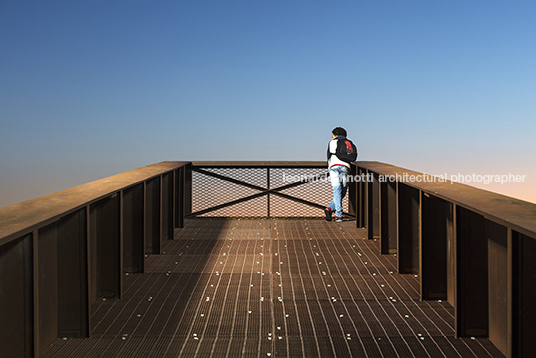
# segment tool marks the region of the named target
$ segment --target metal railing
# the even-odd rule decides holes
[[[163,162],[72,188],[0,209],[0,350],[5,357],[36,357],[58,337],[89,337],[90,331],[91,303],[100,298],[121,298],[123,272],[143,272],[145,253],[159,253],[161,241],[173,238],[174,227],[182,227],[184,222],[184,187],[187,162]]]
[[[276,217],[323,217],[325,208],[332,199],[332,192],[327,173],[327,162],[192,162],[191,167],[192,178],[191,195],[192,199],[187,217]],[[350,185],[349,193],[343,200],[346,216],[353,217],[355,204],[354,185]]]
[[[210,216],[273,217],[299,217],[322,216],[322,210],[331,198],[331,187],[325,179],[326,162],[163,162],[0,209],[0,349],[5,356],[35,357],[57,337],[89,337],[90,330],[91,303],[100,298],[121,298],[123,272],[144,272],[144,256],[149,253],[159,253],[162,240],[172,239],[174,228],[183,227],[185,218]],[[352,165],[352,178],[345,204],[348,217],[354,216],[357,227],[367,227],[369,239],[377,240],[380,253],[396,255],[400,274],[419,274],[421,300],[447,300],[455,309],[456,337],[488,337],[508,357],[536,357],[535,346],[530,339],[536,335],[536,252],[536,205],[460,184],[438,181],[410,180],[424,174],[377,162],[357,162]]]
[[[447,178],[435,177],[378,162],[357,162],[356,174],[361,178],[367,178],[358,183],[357,195],[358,211],[357,225],[368,228],[368,237],[379,241],[379,249],[382,254],[396,254],[399,273],[420,274],[420,299],[427,300],[437,299],[446,300],[455,308],[455,329],[457,337],[487,337],[508,357],[536,357],[536,344],[532,341],[536,334],[536,218],[536,205],[462,184],[449,182]]]

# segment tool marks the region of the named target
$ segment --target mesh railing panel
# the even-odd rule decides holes
[[[326,168],[271,168],[267,167],[255,168],[201,168],[192,171],[192,212],[208,211],[196,216],[203,217],[323,217],[323,212],[322,208],[328,205],[332,197],[332,190]],[[263,194],[268,187],[273,190],[296,182],[303,182],[296,186],[276,191],[283,194],[315,204],[321,207],[316,207],[281,196],[275,193]],[[257,187],[249,187],[245,185],[216,177],[203,173],[203,171],[227,178]],[[214,210],[210,209],[233,201],[241,201],[234,204]],[[348,207],[348,200],[346,196],[343,200],[343,207],[346,211]],[[253,195],[259,195],[255,198],[245,201],[241,200]]]

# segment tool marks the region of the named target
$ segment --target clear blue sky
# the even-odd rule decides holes
[[[360,159],[381,161],[431,174],[511,173],[528,175],[524,184],[504,185],[496,190],[536,202],[536,170],[534,166],[536,117],[536,1],[455,0],[291,1],[264,0],[176,1],[24,1],[0,0],[0,207],[163,160],[323,160],[332,127],[343,126],[360,149]]]

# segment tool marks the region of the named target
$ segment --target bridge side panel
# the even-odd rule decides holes
[[[469,210],[458,206],[456,216],[457,223],[456,244],[456,298],[455,313],[456,319],[455,328],[457,337],[488,337],[488,261],[486,229],[486,223],[484,217]]]
[[[449,230],[449,223],[453,221],[451,216],[452,208],[452,204],[429,194],[424,193],[421,197],[422,203],[422,228],[421,251],[421,299],[425,299],[435,300],[439,299],[443,300],[447,300],[447,250]]]
[[[404,274],[412,273],[417,274],[421,271],[419,265],[421,227],[420,192],[419,190],[402,183],[398,183],[398,246],[397,250],[398,266],[399,273]]]
[[[32,305],[33,301],[32,247],[33,235],[27,235],[4,245],[0,246],[0,272],[9,274],[0,274],[0,323],[0,344],[2,357],[32,357],[34,348],[33,321],[33,312]]]
[[[513,231],[512,235],[513,247],[513,265],[512,276],[513,286],[512,319],[512,357],[536,357],[536,345],[533,338],[536,337],[536,304],[536,291],[534,288],[536,284],[536,239]]]

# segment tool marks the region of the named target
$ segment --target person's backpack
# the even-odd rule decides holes
[[[345,138],[343,139],[338,139],[337,144],[336,152],[336,156],[342,161],[349,163],[354,162],[357,158],[358,154],[357,149],[353,142],[350,140]]]

